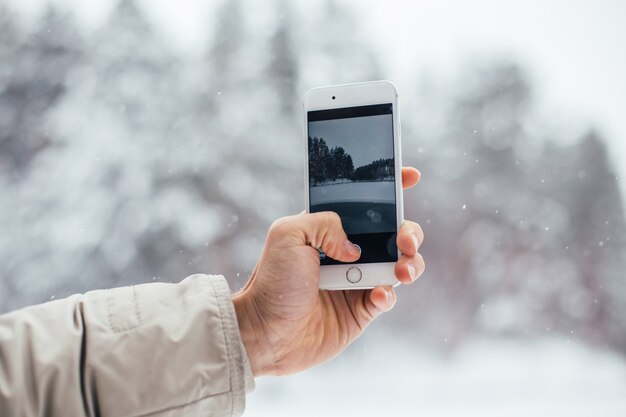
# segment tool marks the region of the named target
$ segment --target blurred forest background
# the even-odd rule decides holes
[[[133,0],[120,0],[101,28],[85,34],[67,8],[48,5],[37,20],[22,20],[8,1],[0,5],[0,312],[92,289],[155,281],[177,281],[194,272],[224,273],[234,290],[242,286],[255,263],[270,222],[279,217],[300,212],[304,208],[302,95],[310,86],[387,78],[384,65],[361,36],[362,30],[349,8],[328,0],[313,13],[304,13],[286,1],[267,2],[262,13],[253,13],[250,1],[230,0],[218,6],[210,38],[198,54],[182,54]],[[405,217],[420,222],[427,236],[422,250],[428,271],[416,285],[399,289],[400,302],[384,321],[385,330],[442,352],[453,352],[469,338],[481,335],[530,340],[553,335],[626,356],[626,237],[623,196],[602,135],[592,127],[566,139],[540,129],[543,115],[537,110],[531,74],[513,58],[497,56],[469,61],[458,77],[427,82],[415,91],[399,91],[407,107],[402,110],[404,164],[419,167],[424,181],[405,195]]]

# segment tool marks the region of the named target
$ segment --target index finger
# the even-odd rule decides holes
[[[419,182],[421,175],[420,171],[415,168],[411,167],[402,167],[402,183],[403,189],[408,189],[413,187]]]

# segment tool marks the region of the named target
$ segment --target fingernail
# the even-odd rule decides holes
[[[410,276],[412,280],[415,280],[416,276],[416,269],[412,264],[408,264],[408,268]]]
[[[361,248],[358,245],[354,244],[348,240],[344,241],[344,246],[347,252],[354,256],[360,256],[361,252]]]
[[[416,250],[417,251],[419,247],[419,245],[417,237],[414,235],[412,235],[414,243]]]
[[[393,289],[386,289],[387,309],[388,307],[387,311],[390,311],[394,306],[396,302]]]

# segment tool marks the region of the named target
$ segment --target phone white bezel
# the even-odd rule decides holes
[[[397,98],[397,92],[395,87],[390,81],[374,81],[369,82],[320,87],[313,88],[305,94],[303,103],[304,109],[305,168],[305,189],[306,211],[309,212],[310,203],[308,165],[308,124],[307,115],[309,111],[392,103],[392,114],[395,168],[395,187],[397,228],[398,232],[404,219],[403,210],[402,172],[400,126]],[[394,286],[399,284],[394,273],[394,262],[334,265],[322,265],[320,272],[320,288],[334,290],[371,288],[381,285],[390,285]],[[360,281],[352,284],[347,278],[347,270],[354,266],[358,267],[362,274]]]

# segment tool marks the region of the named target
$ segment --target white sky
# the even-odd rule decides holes
[[[388,76],[398,87],[401,99],[414,92],[421,77],[429,74],[453,76],[459,63],[478,55],[509,55],[526,65],[533,79],[538,102],[554,112],[554,128],[575,131],[594,124],[608,139],[622,188],[626,195],[626,116],[626,1],[622,0],[472,0],[338,0],[354,7],[362,23],[362,30],[381,54]],[[211,24],[206,17],[217,2],[198,0],[141,0],[154,20],[163,26],[169,35],[180,40],[182,45],[192,48],[204,39]],[[96,27],[113,4],[114,0],[56,0],[68,4],[81,14],[86,27]],[[45,0],[17,1],[22,8],[36,10]],[[274,3],[256,2],[262,8]]]

